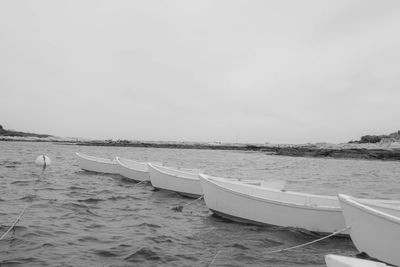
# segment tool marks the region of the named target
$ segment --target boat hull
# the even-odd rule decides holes
[[[355,258],[342,256],[334,255],[326,255],[325,257],[325,261],[327,265],[327,267],[389,267],[386,264],[379,262],[367,260]]]
[[[143,163],[130,160],[124,159],[117,157],[116,160],[118,173],[122,176],[129,179],[136,181],[150,181],[150,176],[149,172],[147,168],[147,163]]]
[[[113,161],[108,159],[98,158],[86,155],[80,153],[76,153],[76,154],[78,161],[79,166],[82,170],[100,173],[118,174],[117,164]]]
[[[159,189],[162,189],[176,192],[187,197],[196,198],[200,197],[203,193],[197,174],[185,172],[170,168],[148,164],[148,169],[150,174],[150,178],[152,186]]]
[[[248,222],[259,224],[277,225],[285,227],[302,228],[313,232],[330,233],[345,228],[344,218],[339,207],[335,208],[320,208],[304,205],[294,205],[291,203],[286,203],[279,201],[275,201],[256,197],[251,194],[246,194],[225,188],[218,182],[213,182],[200,176],[201,185],[203,189],[205,202],[208,208],[218,215],[230,219],[237,221]],[[251,190],[258,186],[248,185],[239,185],[247,187],[246,189]]]
[[[350,230],[350,236],[354,244],[359,251],[367,254],[372,257],[384,262],[398,266],[400,266],[400,252],[399,248],[400,236],[400,218],[359,203],[353,199],[343,195],[338,195],[343,212],[346,224],[351,227]]]

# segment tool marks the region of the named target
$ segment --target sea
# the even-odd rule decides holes
[[[332,237],[310,245],[284,252],[268,253],[273,250],[288,248],[318,239],[321,235],[304,230],[272,226],[259,226],[232,222],[212,215],[202,200],[186,206],[181,212],[173,211],[174,207],[187,204],[193,200],[168,191],[156,190],[149,184],[140,184],[117,175],[101,174],[84,171],[79,168],[75,152],[111,159],[116,156],[143,161],[162,162],[166,165],[188,168],[198,168],[207,174],[223,177],[285,181],[287,190],[329,195],[343,193],[358,197],[400,199],[400,162],[388,161],[296,157],[277,156],[258,152],[210,150],[124,147],[104,147],[69,145],[45,142],[9,142],[1,141],[0,149],[0,235],[4,234],[21,214],[22,215],[15,228],[0,241],[0,266],[283,266],[325,266],[324,255],[331,254],[356,256],[358,252],[348,237]],[[53,161],[44,171],[34,164],[35,159],[44,153]]]

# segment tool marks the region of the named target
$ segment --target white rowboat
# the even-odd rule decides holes
[[[150,177],[147,165],[147,163],[135,161],[118,157],[117,156],[115,160],[117,164],[118,173],[122,176],[136,181],[145,181],[150,180]]]
[[[112,160],[104,158],[100,158],[83,154],[81,153],[76,153],[78,160],[79,167],[84,170],[89,171],[103,173],[118,174],[117,164],[116,164],[115,160]]]
[[[334,255],[326,255],[325,257],[325,261],[327,265],[327,267],[389,267],[386,264],[379,262],[367,260],[355,258],[342,256]]]
[[[150,173],[150,178],[152,185],[156,188],[168,190],[176,192],[180,194],[188,197],[197,198],[204,194],[199,179],[200,169],[176,169],[172,168],[148,163],[148,169]],[[230,179],[231,181],[235,181],[241,183],[251,184],[261,186],[267,186],[282,189],[284,186],[284,181],[266,181],[243,179],[245,180],[237,179]],[[219,178],[222,179],[227,179],[225,178]]]
[[[346,224],[350,227],[350,236],[357,249],[361,252],[368,254],[369,256],[396,266],[400,266],[400,223],[399,208],[385,206],[383,210],[378,206],[373,208],[363,204],[349,196],[339,194],[339,199],[343,212]]]
[[[345,224],[337,198],[333,197],[299,193],[240,183],[200,174],[200,179],[206,204],[210,210],[216,214],[230,219],[236,221],[245,222],[249,222],[257,224],[268,224],[289,227],[302,228],[311,231],[329,233],[337,231],[345,228]]]
[[[150,174],[150,178],[152,186],[156,188],[173,191],[186,196],[196,198],[200,197],[202,195],[202,191],[200,183],[198,176],[200,170],[194,170],[190,171],[187,169],[182,170],[148,163],[148,169]]]

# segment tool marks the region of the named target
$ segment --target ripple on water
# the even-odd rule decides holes
[[[142,262],[151,261],[162,261],[162,259],[160,255],[158,253],[147,247],[143,247],[141,248],[140,248],[123,259],[127,260],[126,261],[138,263]]]
[[[36,195],[31,194],[30,195],[26,195],[18,199],[19,200],[23,200],[27,202],[35,202],[33,201],[38,200],[41,198],[35,194]]]
[[[141,223],[137,225],[134,226],[137,227],[141,227],[139,228],[143,227],[156,228],[161,228],[161,226],[156,224],[149,223],[143,222],[145,223]]]
[[[11,184],[18,185],[20,185],[25,186],[30,184],[36,181],[32,180],[18,180],[16,181],[12,181]]]
[[[88,189],[84,187],[74,186],[69,186],[68,189],[73,191],[76,190],[86,190]]]
[[[154,236],[146,237],[146,241],[147,240],[151,241],[157,244],[165,243],[169,243],[172,244],[179,240],[171,236],[161,235],[157,236]]]
[[[81,202],[82,202],[90,204],[97,204],[99,202],[104,201],[104,199],[96,198],[88,198],[86,199],[80,199],[76,201]]]
[[[137,197],[130,195],[123,195],[121,196],[112,196],[108,198],[107,199],[107,200],[116,201],[128,199],[133,201],[134,200],[142,200],[142,198]]]
[[[45,261],[39,259],[34,257],[17,257],[14,259],[4,260],[0,260],[0,265],[3,266],[21,266],[19,265],[28,266],[33,266],[31,265],[39,266],[43,266],[47,265]]]
[[[242,250],[248,250],[251,248],[244,246],[246,245],[235,243],[229,246],[230,247]]]
[[[94,251],[95,253],[96,254],[103,257],[118,257],[119,255],[113,252],[105,250],[96,250]]]

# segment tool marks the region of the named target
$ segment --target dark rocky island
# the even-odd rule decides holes
[[[0,136],[9,137],[28,137],[45,138],[52,137],[51,135],[43,134],[28,133],[17,131],[12,130],[8,130],[4,129],[2,125],[0,125]]]
[[[400,131],[387,135],[369,135],[363,136],[357,141],[351,141],[347,143],[337,144],[322,143],[310,144],[271,144],[267,143],[263,144],[250,144],[232,143],[210,142],[181,142],[149,141],[113,140],[90,140],[79,138],[62,138],[44,134],[37,134],[6,130],[0,124],[0,141],[24,141],[51,142],[68,145],[97,146],[143,147],[166,148],[189,149],[235,150],[246,151],[256,151],[275,155],[305,157],[319,157],[364,159],[387,160],[400,160]]]

